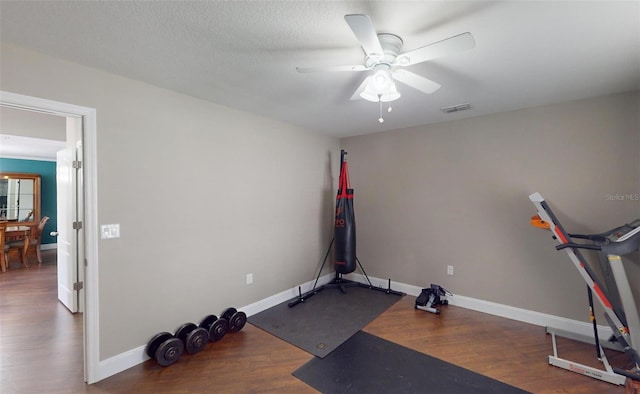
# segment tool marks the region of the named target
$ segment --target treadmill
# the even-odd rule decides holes
[[[529,196],[537,210],[537,215],[531,218],[533,225],[551,230],[554,238],[559,244],[556,249],[565,251],[587,285],[594,331],[594,338],[585,338],[581,335],[550,327],[545,328],[552,336],[553,354],[548,361],[552,365],[614,384],[624,385],[627,378],[640,381],[640,317],[622,261],[621,257],[640,250],[640,219],[600,234],[570,234],[566,232],[542,196],[537,192]],[[586,342],[595,342],[598,359],[602,362],[604,370],[588,366],[558,357],[556,335]],[[610,339],[601,343],[598,337],[593,307],[593,297],[597,300],[604,311],[604,315],[613,333]],[[602,348],[603,347],[623,351],[629,356],[634,365],[629,371],[611,367]],[[597,251],[604,278],[598,277],[580,252],[584,249]],[[580,239],[586,243],[575,243],[573,238]]]

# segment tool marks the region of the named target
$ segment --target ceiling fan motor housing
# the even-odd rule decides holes
[[[371,56],[366,56],[365,61],[365,67],[373,69],[389,69],[395,61],[399,54],[403,44],[403,40],[397,35],[386,33],[381,33],[377,35],[384,53],[380,57],[376,54]]]

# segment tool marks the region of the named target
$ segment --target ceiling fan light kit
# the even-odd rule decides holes
[[[371,76],[367,78],[365,90],[360,93],[360,97],[368,101],[375,102],[390,102],[398,99],[401,95],[397,90],[396,86],[388,69],[380,69]]]
[[[368,101],[379,103],[380,109],[379,123],[383,123],[382,112],[382,102],[389,102],[399,99],[401,95],[396,86],[395,80],[426,94],[430,94],[439,89],[441,85],[424,77],[404,69],[405,67],[454,53],[471,49],[475,46],[475,40],[470,33],[462,33],[408,52],[400,53],[403,43],[402,38],[394,34],[384,33],[377,34],[372,22],[369,16],[360,14],[347,14],[345,20],[358,40],[364,53],[364,64],[359,65],[320,67],[298,67],[297,72],[306,73],[322,71],[373,71],[372,75],[368,75],[353,95],[352,99],[362,98]],[[391,106],[387,111],[391,112]]]
[[[387,70],[382,69],[375,72],[371,78],[369,86],[371,86],[378,94],[382,94],[389,90],[390,86],[393,84],[390,72]]]

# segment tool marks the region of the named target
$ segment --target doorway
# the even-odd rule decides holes
[[[97,233],[96,144],[96,110],[92,108],[0,91],[0,106],[52,114],[78,120],[81,124],[83,146],[82,151],[83,155],[81,164],[83,173],[80,203],[75,206],[82,211],[82,222],[75,226],[80,226],[81,230],[74,246],[79,252],[81,266],[84,270],[84,279],[82,287],[84,291],[84,296],[80,295],[80,304],[84,304],[83,322],[84,380],[88,383],[93,383],[101,379],[99,368],[98,311],[98,284]]]

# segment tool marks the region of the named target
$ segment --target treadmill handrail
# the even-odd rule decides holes
[[[558,250],[561,250],[567,248],[576,248],[580,249],[597,250],[602,250],[602,245],[590,244],[566,243],[563,243],[565,244],[560,244],[554,247]]]
[[[601,251],[608,255],[614,255],[623,256],[640,249],[640,237],[636,238],[632,238],[622,242],[616,242],[604,244],[588,244],[568,243],[560,244],[554,247],[558,250],[562,250],[568,248],[583,249]]]
[[[603,251],[606,255],[616,255],[623,256],[635,251],[640,250],[640,226],[634,229],[618,239],[613,241],[607,238],[607,236],[620,229],[627,227],[628,225],[624,225],[605,233],[597,234],[568,234],[572,238],[584,239],[594,241],[596,244],[585,244],[567,243],[556,246],[557,251],[568,247]]]

